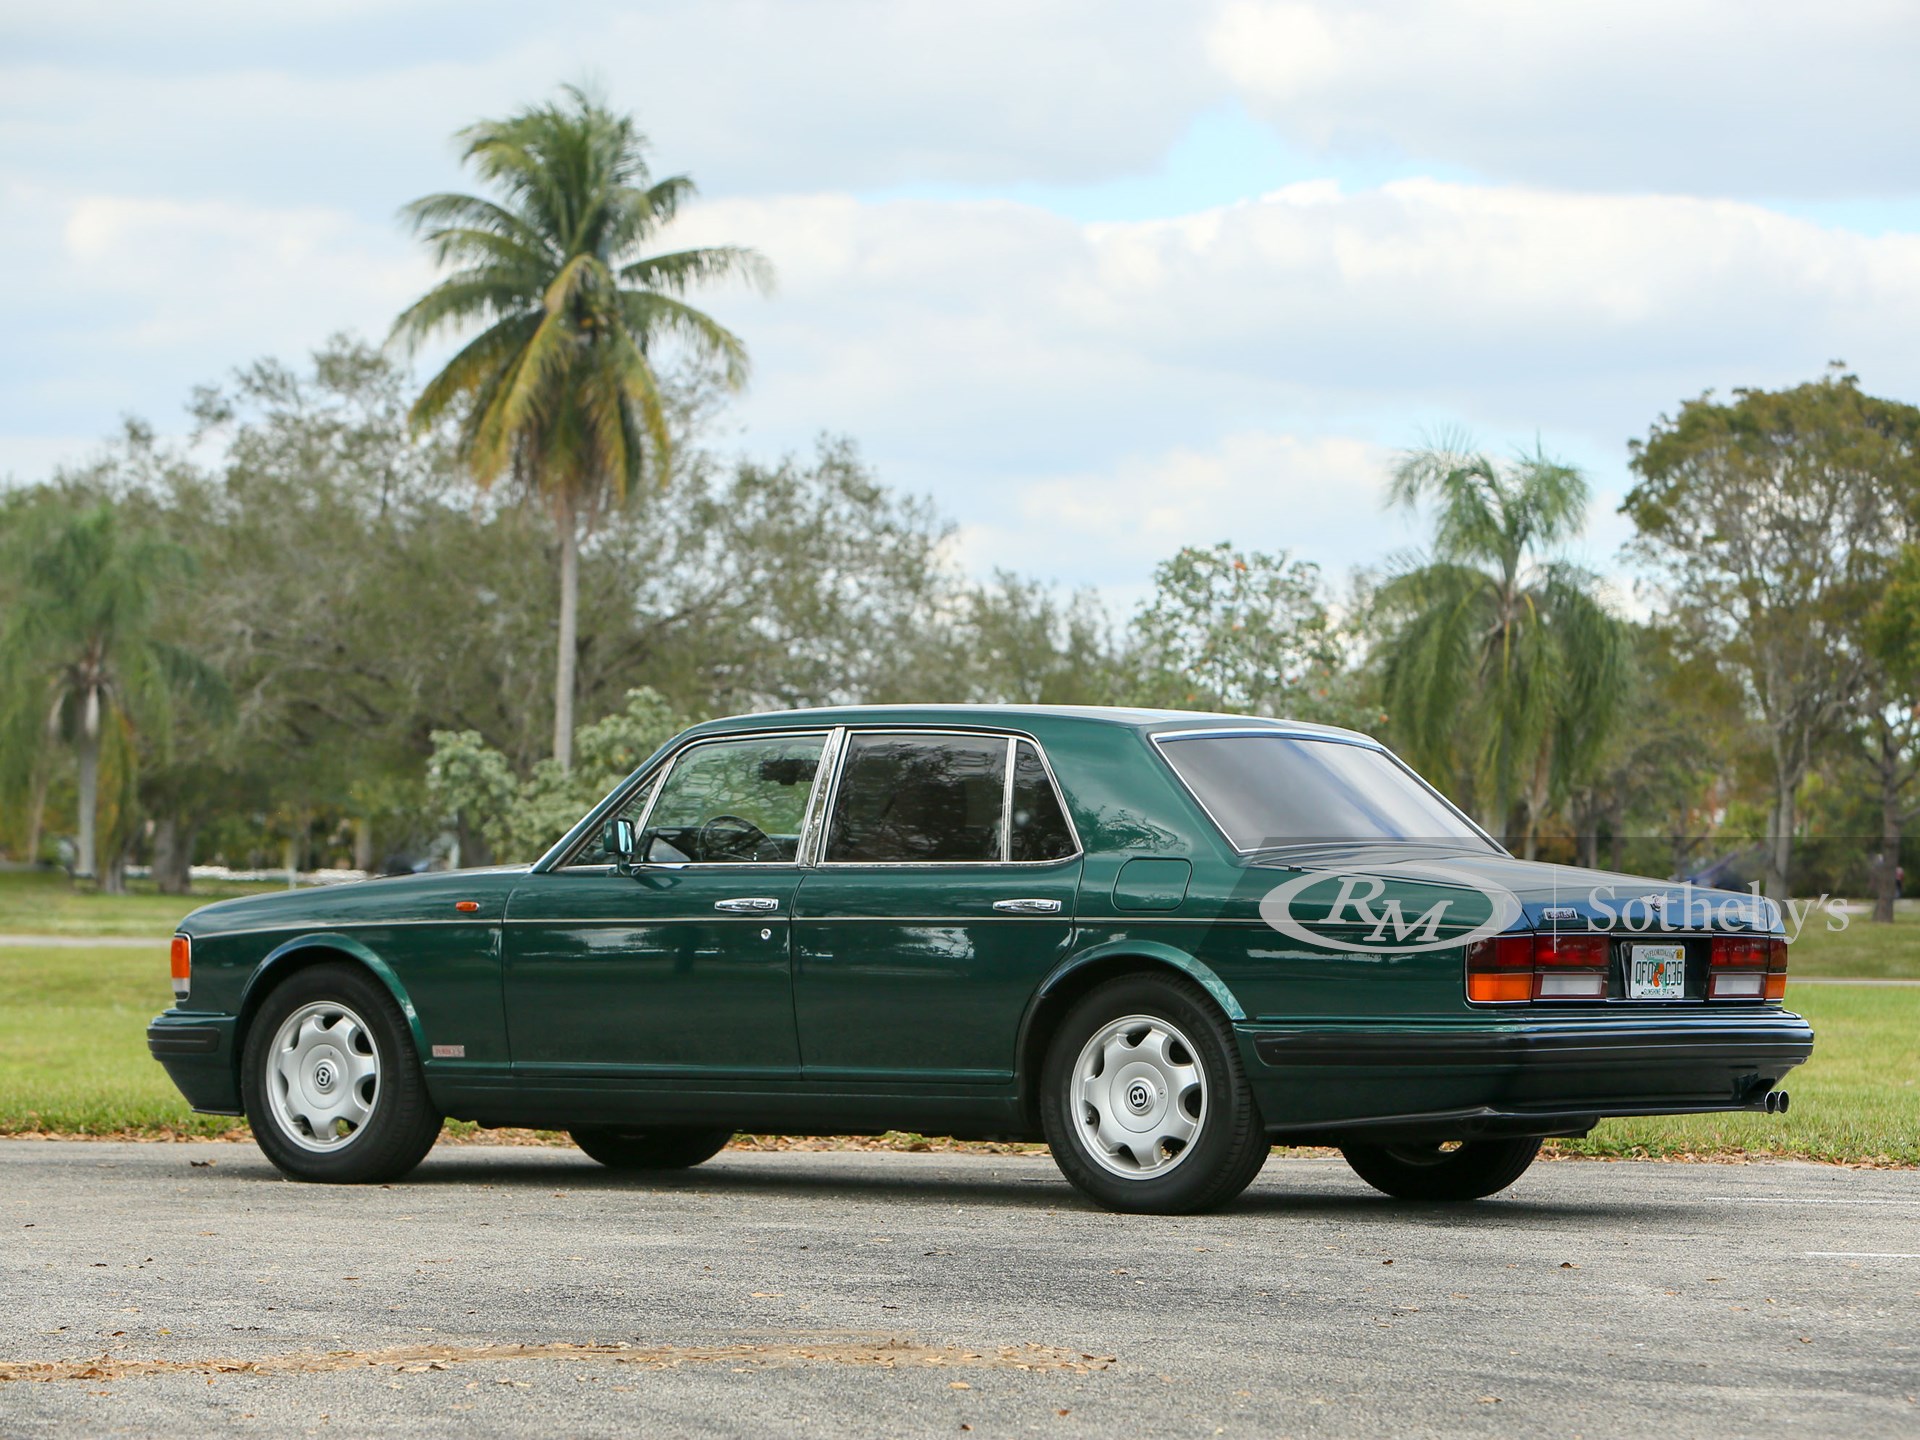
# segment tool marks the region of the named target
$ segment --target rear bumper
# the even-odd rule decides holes
[[[1384,1139],[1396,1134],[1578,1133],[1606,1116],[1677,1114],[1762,1108],[1765,1095],[1812,1053],[1813,1031],[1803,1018],[1790,1012],[1757,1009],[1733,1014],[1672,1013],[1654,1016],[1481,1017],[1426,1025],[1237,1026],[1250,1077],[1272,1133],[1292,1139],[1336,1129]]]
[[[234,1017],[170,1010],[155,1018],[146,1030],[149,1050],[195,1111],[223,1114],[241,1114],[241,1104],[233,1053]]]

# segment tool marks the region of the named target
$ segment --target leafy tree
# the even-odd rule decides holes
[[[113,504],[97,503],[83,508],[42,512],[39,523],[14,537],[19,586],[0,630],[0,699],[4,704],[6,782],[11,791],[30,781],[33,759],[49,741],[72,747],[78,778],[75,876],[92,879],[97,873],[103,763],[119,781],[115,810],[127,810],[135,772],[134,737],[139,730],[164,739],[181,695],[217,706],[226,699],[221,677],[196,656],[161,639],[153,631],[160,588],[193,573],[191,553],[149,530],[128,524]]]
[[[1431,554],[1392,577],[1376,593],[1382,697],[1392,727],[1412,763],[1431,774],[1456,777],[1491,831],[1522,834],[1531,859],[1548,805],[1590,774],[1618,715],[1627,679],[1625,631],[1600,600],[1597,580],[1555,553],[1582,529],[1590,489],[1580,472],[1537,451],[1504,463],[1446,444],[1408,452],[1394,470],[1390,503],[1411,508],[1430,501],[1435,509]]]
[[[956,602],[941,608],[948,617],[943,644],[949,659],[932,674],[942,677],[935,691],[943,699],[980,703],[1099,704],[1121,700],[1127,683],[1113,648],[1108,617],[1093,593],[1081,592],[1062,599],[1051,586],[1001,570],[988,583],[966,587]]]
[[[695,191],[685,175],[654,180],[645,159],[646,143],[633,124],[579,88],[568,87],[564,99],[477,124],[460,133],[464,159],[501,198],[439,193],[416,200],[403,213],[449,274],[397,319],[393,335],[415,347],[446,331],[484,327],[426,384],[412,410],[419,426],[459,414],[458,448],[466,467],[483,488],[505,473],[549,508],[558,538],[559,604],[554,689],[553,756],[563,770],[571,764],[577,644],[580,539],[635,486],[648,460],[663,482],[670,470],[672,439],[654,354],[669,337],[718,365],[730,386],[744,383],[747,353],[737,336],[679,298],[694,285],[735,275],[764,282],[771,273],[762,257],[739,247],[714,247],[648,254],[644,248]]]
[[[1723,676],[1683,662],[1676,654],[1674,636],[1664,628],[1630,623],[1632,683],[1627,686],[1618,720],[1592,766],[1570,789],[1564,804],[1573,825],[1578,862],[1593,868],[1604,862],[1610,870],[1685,875],[1702,860],[1702,848],[1718,829],[1727,804],[1739,787],[1734,762],[1750,741],[1738,691]]]
[[[1906,831],[1920,814],[1910,792],[1920,775],[1920,546],[1908,544],[1891,569],[1885,589],[1869,613],[1865,632],[1869,656],[1873,663],[1864,720],[1862,753],[1874,781],[1880,823],[1879,846],[1873,872],[1875,903],[1872,920],[1891,924],[1899,888],[1900,855]]]
[[[1722,666],[1739,681],[1762,729],[1769,763],[1767,890],[1776,900],[1787,898],[1800,792],[1822,745],[1851,723],[1874,666],[1861,631],[1892,556],[1909,536],[1920,482],[1920,409],[1863,394],[1856,378],[1836,367],[1818,381],[1779,391],[1740,389],[1728,403],[1704,395],[1657,422],[1646,439],[1633,444],[1632,467],[1640,478],[1622,507],[1640,530],[1635,547],[1654,575],[1675,627],[1687,638],[1694,664]]]
[[[1155,568],[1155,595],[1134,619],[1131,628],[1142,666],[1139,697],[1151,703],[1312,720],[1324,711],[1325,679],[1339,666],[1340,656],[1321,593],[1318,566],[1278,553],[1242,552],[1225,542],[1209,548],[1186,547]]]
[[[504,758],[474,732],[434,731],[434,752],[428,768],[430,795],[465,835],[478,833],[492,858],[520,861],[535,860],[617,784],[689,723],[656,693],[640,687],[628,693],[626,707],[580,730],[578,764],[565,771],[553,759],[540,761],[526,780],[516,782]]]

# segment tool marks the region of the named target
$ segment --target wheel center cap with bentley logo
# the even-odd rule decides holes
[[[1137,1112],[1144,1113],[1150,1106],[1154,1098],[1152,1089],[1142,1080],[1134,1080],[1127,1090],[1126,1099],[1129,1106]]]
[[[331,1093],[339,1081],[342,1068],[337,1057],[331,1053],[323,1053],[316,1057],[309,1071],[309,1077],[314,1090],[323,1095]]]

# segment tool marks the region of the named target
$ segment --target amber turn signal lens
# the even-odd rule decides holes
[[[170,971],[173,991],[177,1001],[185,1001],[190,991],[191,963],[191,941],[186,935],[175,935],[172,939],[170,949]]]
[[[461,900],[454,903],[457,911],[465,913],[476,912],[479,908],[479,902],[472,900]]]
[[[1784,972],[1768,973],[1765,978],[1765,998],[1769,1000],[1782,1000],[1786,992],[1787,977]]]
[[[1533,997],[1533,974],[1529,971],[1497,973],[1473,973],[1468,976],[1468,995],[1470,1000],[1484,1002],[1528,1001]]]

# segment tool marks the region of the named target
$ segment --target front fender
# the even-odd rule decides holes
[[[414,1004],[401,980],[385,960],[359,940],[345,934],[321,932],[302,936],[284,943],[269,953],[254,970],[243,991],[239,1008],[242,1034],[262,999],[278,978],[312,952],[329,951],[344,954],[365,965],[391,992],[407,1022],[417,1053],[426,1054],[424,1032]]]

